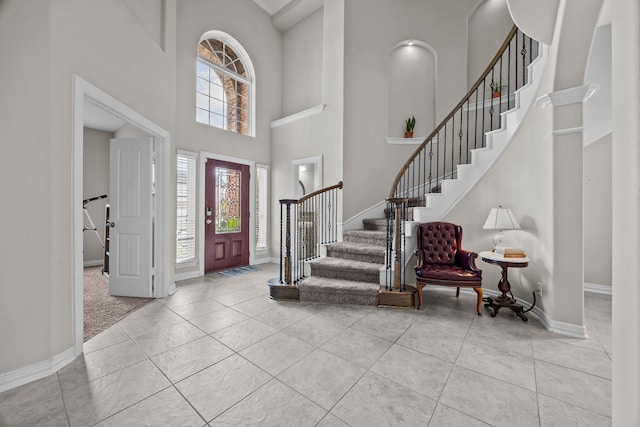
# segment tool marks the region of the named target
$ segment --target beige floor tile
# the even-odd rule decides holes
[[[533,357],[529,356],[523,356],[518,348],[518,344],[514,344],[501,346],[496,346],[494,342],[479,342],[467,338],[456,361],[456,365],[487,375],[506,382],[526,388],[532,391],[536,391],[536,385],[534,363]]]
[[[603,378],[588,374],[572,369],[537,360],[535,364],[538,393],[597,413],[606,416],[611,416],[611,381]]]
[[[372,366],[371,371],[388,379],[403,385],[434,400],[438,400],[447,381],[453,366],[452,364],[428,355],[398,345],[394,345]]]
[[[253,319],[248,319],[225,328],[210,334],[215,338],[236,352],[240,351],[278,332],[277,330]]]
[[[175,324],[168,327],[153,331],[135,338],[136,342],[148,356],[152,356],[172,349],[188,342],[192,341],[205,335],[206,334],[186,321],[181,323]]]
[[[200,427],[204,425],[204,421],[182,396],[172,386],[128,408],[97,424],[96,427],[116,427],[163,426]]]
[[[87,383],[66,387],[62,381],[63,389],[63,396],[71,427],[92,425],[168,387],[170,383],[150,361],[146,360],[137,364]]]
[[[231,408],[211,422],[210,426],[248,425],[263,426],[301,426],[315,426],[325,415],[327,411],[279,381],[274,379]]]
[[[202,371],[195,374],[176,384],[178,389],[205,420],[210,421],[227,410],[247,396],[269,381],[272,377],[262,370],[253,365],[238,355],[234,355]]]
[[[280,380],[300,393],[328,410],[357,382],[365,372],[365,369],[322,350],[316,350],[293,365],[277,376]]]
[[[552,340],[535,340],[533,343],[535,360],[540,360],[573,369],[604,378],[611,379],[611,358],[603,351],[598,351],[579,347]]]
[[[327,319],[311,316],[296,323],[283,330],[283,332],[295,337],[312,345],[319,346],[323,344],[336,335],[344,330],[346,326]]]
[[[85,364],[80,369],[86,369],[87,377],[87,381],[91,381],[140,362],[146,360],[146,356],[142,349],[132,340],[128,340],[84,355],[76,359],[76,363],[83,359]]]
[[[372,426],[376,425],[397,426],[427,426],[436,405],[435,401],[405,387],[376,374],[369,372],[336,404],[331,413],[352,426]]]
[[[53,374],[41,379],[19,387],[0,393],[0,426],[15,427],[29,427],[34,426],[53,427],[68,426],[62,395],[57,375]]]
[[[440,399],[441,403],[491,425],[498,427],[502,426],[509,427],[516,425],[520,427],[538,427],[539,423],[537,400],[535,392],[496,379],[461,367],[455,366]]]
[[[607,417],[591,412],[543,395],[538,395],[538,402],[540,414],[541,427],[582,427],[586,426],[593,427],[606,427],[611,426],[611,419]]]
[[[232,355],[233,351],[214,339],[208,336],[200,338],[152,357],[152,360],[158,367],[171,381],[175,383],[220,361]]]
[[[454,409],[443,404],[439,403],[432,417],[429,427],[490,427],[490,425]]]
[[[222,329],[245,320],[249,317],[230,308],[226,308],[221,310],[191,319],[190,322],[207,333],[211,333]]]
[[[279,332],[241,351],[239,354],[266,371],[275,376],[301,359],[314,350],[314,346],[283,333]]]
[[[391,346],[391,342],[368,334],[351,329],[346,329],[321,346],[322,349],[353,363],[367,369],[371,367]]]
[[[335,416],[329,413],[322,419],[320,423],[317,424],[317,427],[348,427],[350,426]]]
[[[141,335],[170,326],[174,324],[184,322],[184,319],[162,304],[156,302],[147,305],[138,310],[131,315],[124,318],[118,323],[128,335],[134,338]],[[141,310],[145,310],[145,313],[140,313]]]
[[[210,299],[207,298],[177,306],[170,306],[171,310],[185,319],[189,320],[201,316],[226,308],[226,306]]]
[[[129,340],[129,336],[123,331],[119,324],[115,324],[87,341],[83,345],[83,352],[86,354],[124,341]]]
[[[397,340],[397,344],[441,359],[451,363],[455,362],[461,349],[464,339],[458,336],[454,336],[442,331],[430,329],[427,333],[422,324],[414,324]]]

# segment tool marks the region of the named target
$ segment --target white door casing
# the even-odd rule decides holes
[[[109,292],[111,296],[153,297],[152,234],[153,216],[152,171],[153,140],[149,138],[110,139],[110,217]]]

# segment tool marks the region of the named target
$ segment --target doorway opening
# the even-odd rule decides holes
[[[169,215],[171,211],[169,194],[170,148],[170,134],[162,128],[80,77],[73,75],[73,128],[72,132],[73,148],[73,248],[73,312],[74,346],[76,356],[82,354],[84,337],[83,330],[84,291],[83,280],[83,269],[84,265],[83,254],[84,215],[83,211],[84,147],[84,128],[92,126],[89,122],[92,109],[130,125],[134,129],[151,137],[155,148],[155,199],[156,213],[154,219],[155,224],[152,245],[149,249],[152,253],[156,267],[154,272],[152,296],[158,298],[166,296],[175,290],[175,284],[170,282],[170,273],[169,266],[174,265],[170,261]]]
[[[300,199],[305,195],[321,189],[323,180],[322,173],[323,167],[322,156],[316,156],[307,158],[292,160],[292,183],[293,193],[296,199]]]

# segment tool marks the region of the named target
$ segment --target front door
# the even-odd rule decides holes
[[[205,192],[205,272],[209,272],[233,267],[249,265],[249,166],[230,162],[211,159],[207,159],[206,163]]]
[[[151,138],[126,138],[124,139],[112,139],[110,143],[110,172],[109,249],[109,294],[115,296],[152,297],[152,151],[153,143]]]

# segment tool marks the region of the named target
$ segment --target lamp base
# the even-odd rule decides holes
[[[494,248],[497,247],[504,247],[508,246],[508,243],[506,238],[502,231],[501,231],[495,235],[493,239]]]

